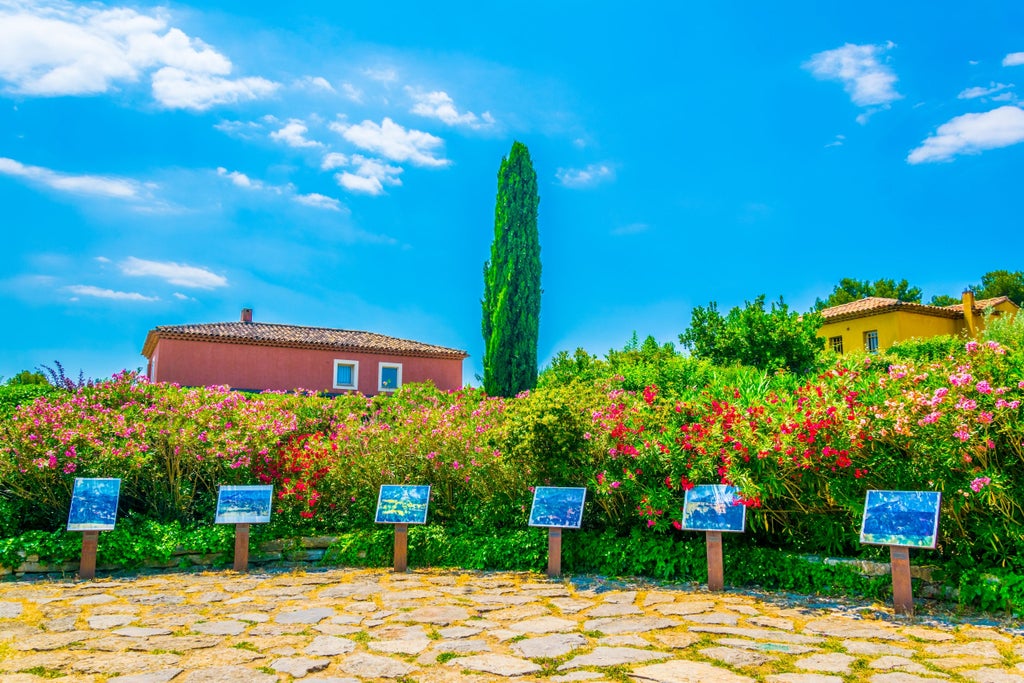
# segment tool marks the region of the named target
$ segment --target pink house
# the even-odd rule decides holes
[[[441,390],[456,390],[462,387],[462,362],[469,355],[464,351],[368,332],[252,322],[252,309],[242,309],[241,322],[159,326],[148,333],[141,353],[148,359],[147,375],[152,382],[170,382],[185,386],[226,385],[239,390],[283,390],[305,389],[332,393],[358,392],[369,395],[393,391],[405,383],[430,381]]]

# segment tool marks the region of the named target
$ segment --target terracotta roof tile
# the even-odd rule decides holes
[[[1008,302],[1009,298],[1005,296],[997,297],[975,300],[973,309],[977,312],[982,312],[986,309],[997,305],[1001,303]],[[962,303],[959,303],[944,307],[944,308],[958,311],[962,311]]]
[[[859,300],[827,308],[819,311],[827,322],[838,322],[896,310],[906,311],[920,314],[953,319],[963,317],[963,307],[962,303],[942,307],[910,302],[903,302],[893,298],[873,297],[867,297]],[[973,309],[975,313],[980,314],[986,309],[1010,300],[1004,296],[992,298],[976,300]]]
[[[859,300],[824,309],[820,312],[827,322],[837,322],[897,310],[906,311],[920,314],[946,318],[957,318],[963,315],[961,307],[941,307],[909,302],[904,302],[894,298],[872,297],[867,297]]]
[[[469,356],[465,351],[397,338],[370,332],[254,322],[228,322],[220,323],[159,326],[148,333],[141,355],[150,357],[159,339],[173,339],[301,348],[332,349],[390,354],[405,356],[461,359]]]

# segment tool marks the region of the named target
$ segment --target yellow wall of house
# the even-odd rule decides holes
[[[1012,316],[1018,309],[1015,305],[1008,301],[999,304],[993,307],[991,314],[993,318],[1008,314]],[[985,329],[986,323],[984,314],[979,314],[974,316],[974,321],[978,334]],[[956,325],[956,335],[967,329],[967,324],[965,319],[958,319],[953,321]]]
[[[889,311],[879,314],[833,323],[827,322],[819,329],[818,336],[825,339],[827,349],[831,348],[829,341],[830,337],[843,336],[843,353],[865,350],[865,334],[873,330],[878,332],[878,350],[886,349],[897,341],[918,337],[928,337],[946,334],[958,334],[964,323],[960,320],[917,314],[904,311]]]

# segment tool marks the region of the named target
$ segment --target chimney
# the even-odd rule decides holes
[[[962,307],[967,331],[971,338],[977,337],[976,321],[974,311],[975,300],[973,291],[968,288],[963,291],[962,296]]]
[[[252,318],[253,310],[250,308],[243,308],[241,311],[241,322],[250,323],[252,322]]]

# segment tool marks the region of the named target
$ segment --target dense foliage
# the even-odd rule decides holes
[[[859,545],[857,531],[867,489],[932,489],[943,493],[939,548],[922,554],[943,566],[952,585],[961,580],[965,598],[983,604],[1024,603],[1024,480],[1021,403],[1024,399],[1024,320],[994,319],[982,341],[942,338],[902,343],[883,355],[822,356],[824,365],[806,374],[710,365],[649,338],[599,359],[582,351],[560,355],[541,377],[538,389],[508,400],[470,389],[444,394],[427,385],[408,385],[388,397],[240,394],[218,387],[188,389],[151,383],[131,372],[73,390],[51,388],[40,396],[23,395],[0,423],[0,532],[7,537],[32,529],[31,543],[58,548],[75,476],[101,476],[122,478],[121,518],[161,554],[190,529],[210,529],[218,484],[265,482],[275,485],[274,521],[255,532],[260,538],[339,533],[357,547],[372,531],[377,489],[383,483],[431,483],[430,530],[417,531],[439,562],[454,558],[435,544],[464,548],[461,539],[487,538],[472,566],[533,566],[529,549],[544,540],[525,530],[533,485],[583,485],[588,488],[583,555],[567,546],[566,568],[602,568],[694,579],[693,534],[679,529],[683,495],[694,484],[726,482],[739,487],[748,510],[748,533],[731,538],[735,561],[757,576],[756,563],[783,563],[776,551],[883,558],[884,548]],[[210,547],[226,543],[227,534],[207,532]],[[103,534],[100,546],[124,542],[119,535]],[[520,559],[503,544],[526,543]],[[979,583],[979,571],[1003,578]],[[27,387],[2,387],[0,407],[7,392]]]
[[[862,299],[866,297],[878,297],[898,299],[900,301],[921,303],[922,292],[919,287],[911,286],[906,279],[898,281],[886,278],[879,279],[872,282],[868,280],[861,281],[853,278],[842,278],[825,300],[817,299],[814,306],[816,311]]]
[[[769,310],[765,310],[765,295],[760,295],[752,302],[745,302],[744,307],[734,307],[723,317],[713,301],[706,307],[697,306],[692,310],[690,327],[680,336],[680,341],[698,359],[705,359],[717,365],[742,364],[773,372],[782,368],[802,372],[812,368],[824,343],[816,334],[822,323],[821,315],[814,313],[803,315],[789,309],[782,299],[772,303]]]
[[[484,290],[482,328],[485,345],[483,384],[489,395],[509,397],[536,386],[538,368],[537,361],[541,289],[540,284],[541,270],[539,236],[537,222],[539,200],[536,175],[527,147],[518,141],[513,144],[509,156],[503,159],[499,170],[493,241],[490,259],[484,266]]]
[[[816,311],[869,297],[893,298],[905,302],[922,303],[922,292],[919,287],[911,286],[906,279],[896,280],[889,278],[878,279],[873,282],[868,280],[861,281],[853,278],[842,278],[826,299],[816,299],[814,307]],[[994,270],[981,275],[981,283],[970,286],[978,300],[1006,296],[1019,306],[1024,305],[1024,272],[1018,271]],[[960,296],[952,296],[948,294],[933,295],[928,304],[936,306],[947,306],[960,304],[962,300]]]

